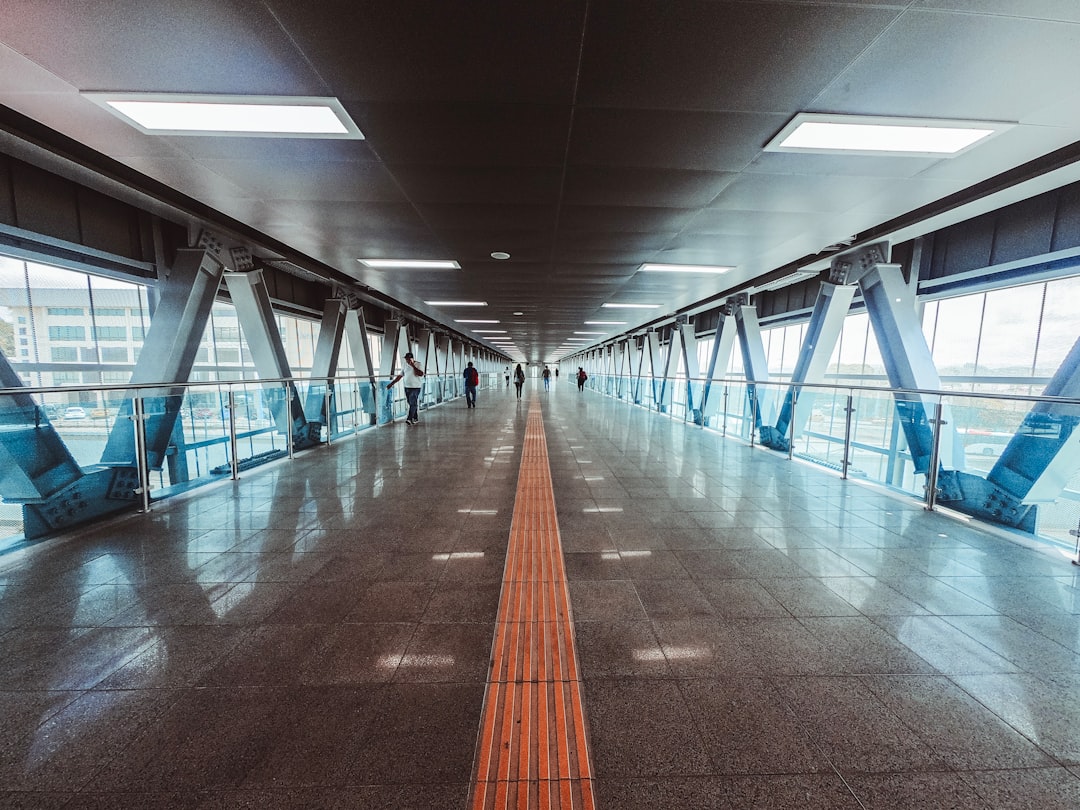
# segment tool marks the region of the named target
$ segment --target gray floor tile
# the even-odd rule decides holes
[[[591,745],[596,776],[601,779],[649,776],[704,775],[716,773],[705,744],[692,719],[692,715],[674,681],[636,679],[620,680],[590,680],[585,683],[585,701],[589,714]]]

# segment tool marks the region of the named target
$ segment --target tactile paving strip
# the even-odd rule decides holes
[[[476,772],[471,805],[472,810],[512,808],[538,808],[594,810],[595,806],[583,706],[565,572],[540,406],[534,401],[529,410],[485,703],[476,756]]]

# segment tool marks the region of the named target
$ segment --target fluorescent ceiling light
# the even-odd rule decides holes
[[[687,265],[667,264],[645,263],[638,270],[642,272],[666,272],[704,274],[723,274],[731,271],[734,268],[726,266],[704,265]]]
[[[882,117],[829,115],[800,113],[764,147],[766,151],[782,152],[835,153],[866,155],[902,155],[941,158],[956,156],[991,136],[1012,128],[1009,123]]]
[[[817,273],[805,271],[795,271],[765,284],[751,288],[754,292],[777,290],[808,278],[815,277]]]
[[[506,334],[508,330],[500,330],[478,329],[474,329],[473,332],[477,334]]]
[[[455,323],[470,324],[497,324],[501,322],[498,320],[472,319],[455,319]]]
[[[599,321],[594,320],[590,321],[585,321],[584,324],[587,325],[626,325],[628,322],[608,321]]]
[[[646,304],[624,303],[603,303],[601,308],[613,308],[636,309],[652,309],[659,308],[661,304]]]
[[[425,304],[432,306],[487,306],[487,302],[479,301],[425,301]]]
[[[367,267],[378,269],[460,269],[459,262],[451,260],[425,260],[403,259],[357,259]]]
[[[578,335],[602,335],[606,334],[605,332],[589,331],[574,331],[573,334]]]
[[[84,97],[147,134],[162,135],[199,135],[265,137],[296,137],[362,139],[363,135],[336,98],[310,97],[120,93],[83,93]]]

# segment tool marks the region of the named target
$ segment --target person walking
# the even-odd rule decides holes
[[[509,366],[506,366],[505,371],[505,375],[506,387],[509,388],[511,377],[511,371]]]
[[[542,372],[542,376],[545,390],[550,390],[551,372],[549,368],[545,366]]]
[[[476,397],[479,380],[479,374],[473,363],[470,361],[463,373],[464,379],[465,395],[467,408],[475,408],[476,404]]]
[[[516,390],[516,395],[519,400],[522,396],[522,388],[525,381],[525,374],[520,363],[518,363],[514,373],[514,382]]]
[[[588,375],[582,367],[579,367],[577,374],[577,382],[579,391],[583,391],[585,383],[588,378]]]
[[[423,382],[424,371],[414,359],[413,353],[407,351],[404,355],[404,365],[401,373],[387,384],[388,389],[400,380],[404,380],[404,387],[408,408],[408,414],[406,420],[406,425],[414,425],[418,423],[418,402]]]

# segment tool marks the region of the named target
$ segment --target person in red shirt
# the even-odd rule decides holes
[[[476,404],[476,395],[479,382],[479,375],[477,370],[471,361],[469,361],[463,373],[465,390],[466,403],[468,408],[475,408]]]

